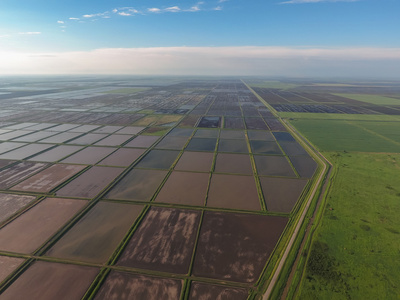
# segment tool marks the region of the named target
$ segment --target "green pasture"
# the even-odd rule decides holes
[[[327,196],[327,203],[322,221],[314,237],[310,255],[297,299],[398,299],[400,287],[400,219],[398,215],[400,208],[400,189],[399,184],[400,154],[356,153],[330,152],[325,154],[329,160],[333,163],[335,170],[332,187]]]
[[[310,141],[321,151],[344,151],[367,152],[399,152],[400,146],[400,134],[397,132],[400,127],[400,122],[386,122],[364,121],[331,120],[311,119],[294,119],[289,121],[295,127]]]
[[[341,96],[347,98],[364,102],[379,105],[400,105],[400,99],[392,98],[379,95],[359,94],[358,94],[337,93],[333,95]]]

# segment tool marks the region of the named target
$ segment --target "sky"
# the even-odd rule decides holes
[[[254,75],[304,77],[320,76],[331,77],[363,76],[393,78],[400,77],[400,0],[206,0],[202,1],[180,0],[84,0],[55,1],[41,0],[0,0],[0,74],[86,74],[185,75]]]

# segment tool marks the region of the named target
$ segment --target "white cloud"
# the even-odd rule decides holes
[[[147,11],[153,13],[157,13],[161,12],[161,9],[157,8],[148,8]]]
[[[290,0],[288,1],[280,2],[280,4],[297,4],[312,3],[329,2],[356,2],[360,0]]]
[[[17,34],[24,35],[39,35],[42,33],[40,32],[20,32]]]
[[[124,16],[131,16],[132,14],[125,12],[118,12],[119,15]]]
[[[165,8],[164,10],[168,12],[178,12],[182,10],[177,6],[173,6],[171,7]]]
[[[80,20],[80,18],[72,17],[70,17],[69,20],[76,20],[74,21]]]
[[[271,47],[170,47],[148,48],[121,48],[99,49],[91,51],[48,53],[18,53],[12,52],[0,53],[1,74],[130,74],[199,75],[258,75],[281,76],[358,76],[383,77],[400,76],[398,72],[400,68],[400,48],[353,48]]]
[[[218,6],[213,9],[213,10],[218,11],[222,10],[222,6]]]
[[[60,21],[60,20],[56,22],[59,24],[64,24],[66,22],[62,21]]]

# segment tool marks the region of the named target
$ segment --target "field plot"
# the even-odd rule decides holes
[[[110,299],[116,299],[127,300],[135,298],[140,299],[157,299],[174,300],[179,299],[183,283],[181,280],[165,278],[160,278],[134,274],[125,273],[114,271],[112,271],[99,291],[96,295],[95,300]]]
[[[191,259],[201,212],[197,211],[184,210],[165,208],[157,208],[153,207],[147,214],[125,249],[118,261],[117,265],[125,266],[143,269],[147,269],[173,273],[183,274],[187,273]]]
[[[282,232],[287,222],[287,218],[279,217],[239,214],[211,212],[205,212],[203,223],[201,230],[193,271],[193,275],[204,277],[215,278],[223,280],[235,281],[247,283],[254,283],[258,278],[266,262]]]
[[[271,107],[267,107],[239,79],[212,79],[122,78],[95,79],[88,76],[83,80],[55,81],[49,80],[37,82],[33,79],[16,85],[28,89],[23,93],[0,94],[0,104],[5,109],[0,112],[0,279],[0,299],[27,299],[37,297],[44,299],[149,299],[255,299],[261,296],[265,281],[271,275],[292,230],[292,209],[304,200],[301,196],[317,165],[288,131]],[[273,90],[263,94],[291,105],[319,105],[300,92]],[[344,106],[344,100],[336,100],[335,105]],[[389,138],[398,138],[394,130]],[[331,95],[340,99],[358,101]]]
[[[248,297],[248,292],[246,289],[226,287],[222,286],[207,284],[202,283],[198,282],[192,282],[190,290],[190,295],[188,299],[192,300],[199,299],[217,299],[242,300],[246,300]]]
[[[127,232],[128,230],[142,210],[143,206],[115,203],[100,202],[93,208],[45,254],[49,256],[73,260],[100,263],[105,263]]]
[[[78,300],[82,297],[99,271],[99,269],[90,267],[44,262],[39,261],[30,266],[1,296],[2,299],[41,299],[45,300],[64,299]]]

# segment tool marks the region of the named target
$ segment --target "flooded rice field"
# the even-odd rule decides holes
[[[4,110],[0,124],[0,299],[80,299],[84,296],[93,299],[222,299],[243,300],[258,291],[258,281],[270,258],[275,255],[274,250],[292,216],[291,212],[300,200],[318,166],[274,114],[240,80],[192,80],[180,81],[133,79],[92,80],[88,77],[85,81],[54,82],[53,92],[39,93],[44,82],[23,82],[24,96],[10,88],[9,93],[1,95],[0,103]],[[122,87],[132,90],[131,94],[107,93]]]

